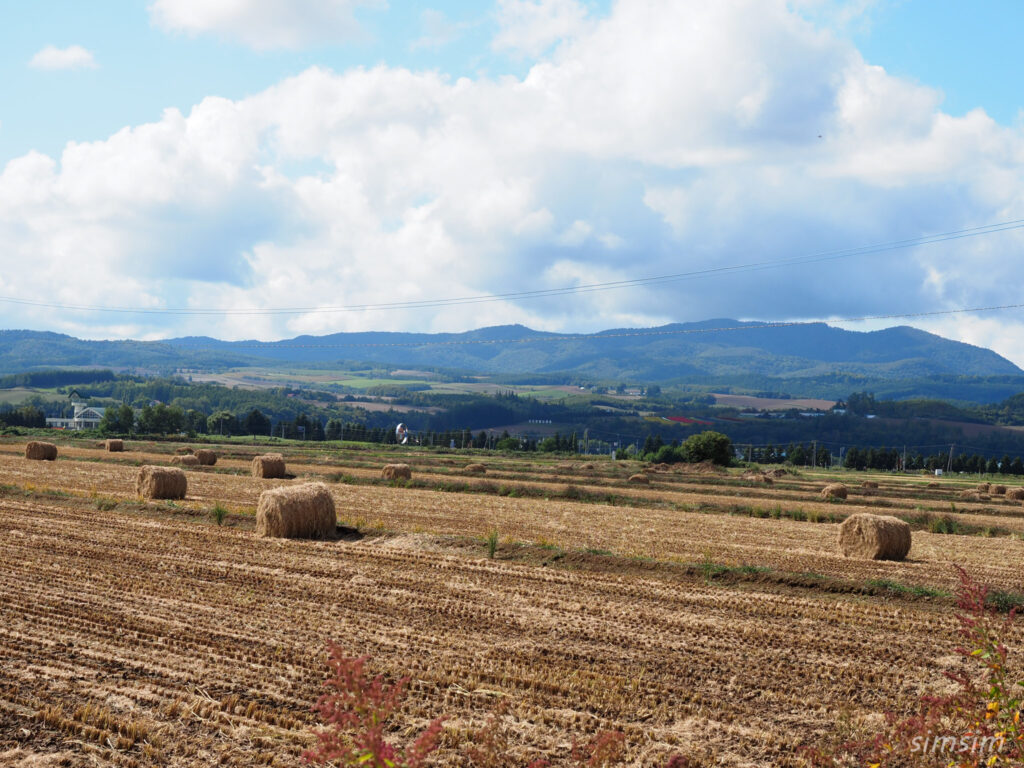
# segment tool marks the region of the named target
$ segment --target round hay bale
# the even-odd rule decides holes
[[[1024,500],[1024,488],[1017,487],[1008,489],[1006,493],[1006,498],[1013,500]]]
[[[467,464],[464,468],[464,471],[471,474],[486,474],[486,468],[484,464],[478,463]]]
[[[839,549],[845,557],[878,560],[903,560],[911,548],[911,530],[909,524],[895,517],[860,513],[849,516],[841,525],[838,538]]]
[[[650,479],[647,474],[639,473],[636,474],[632,475],[628,478],[628,482],[632,483],[641,484],[650,484]]]
[[[989,491],[990,487],[990,483],[984,482],[986,483],[980,483],[976,486],[976,490],[983,493]]]
[[[862,489],[869,490],[877,490],[879,487],[878,483],[874,481],[867,481],[867,480],[862,483]]]
[[[784,468],[776,468],[763,473],[768,477],[776,479],[785,476],[790,473]]]
[[[990,488],[990,493],[993,495],[1004,495],[1007,491],[1007,486],[999,484],[997,485],[992,485]]]
[[[174,450],[177,455],[192,455],[194,452],[191,447],[179,447]]]
[[[587,462],[580,464],[579,469],[587,471],[592,470],[595,468],[593,463]]]
[[[187,479],[185,473],[180,469],[176,468],[145,465],[140,468],[136,483],[136,492],[140,497],[152,499],[184,499],[187,492]]]
[[[926,484],[926,488],[937,488],[941,487],[941,484],[933,481]]]
[[[108,452],[124,452],[124,443],[122,439],[107,439],[104,443],[105,450]]]
[[[411,467],[407,464],[386,464],[382,470],[381,477],[388,480],[401,479],[409,480],[412,476]]]
[[[958,499],[969,501],[982,501],[982,496],[984,495],[973,489],[961,490],[957,495]]]
[[[26,444],[25,453],[25,458],[32,460],[42,460],[51,461],[56,460],[58,452],[56,445],[51,443],[38,441],[31,441]]]
[[[205,466],[212,466],[216,464],[217,460],[217,456],[214,451],[207,449],[200,449],[195,452],[195,455],[198,460],[200,465]]]
[[[326,485],[322,483],[307,483],[299,485],[285,486],[264,491],[260,496],[256,516],[256,532],[258,536],[284,538],[326,538],[335,535],[337,523],[334,501]]]
[[[200,465],[199,459],[195,456],[191,454],[185,454],[183,455],[177,455],[171,458],[171,464],[187,467],[195,467]]]
[[[766,485],[773,485],[774,481],[772,475],[755,470],[748,470],[742,474],[741,479],[751,482],[758,483],[762,483]]]
[[[251,466],[251,472],[253,477],[272,478],[284,478],[286,475],[286,465],[282,454],[265,454],[254,457]]]
[[[822,490],[820,496],[823,499],[846,499],[848,495],[848,490],[847,486],[841,483],[832,483],[825,486]]]

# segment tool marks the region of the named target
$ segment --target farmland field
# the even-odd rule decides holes
[[[22,442],[0,446],[0,765],[299,765],[317,721],[311,711],[325,675],[324,646],[332,638],[353,655],[369,654],[373,671],[412,679],[393,737],[401,741],[441,714],[447,717],[438,764],[468,764],[469,741],[498,705],[516,765],[544,756],[555,765],[568,764],[572,742],[601,729],[625,733],[630,765],[657,765],[676,752],[707,765],[801,765],[798,747],[847,732],[872,732],[886,711],[908,712],[920,694],[947,686],[943,673],[959,666],[955,620],[948,595],[956,585],[955,562],[1002,591],[1022,590],[1024,507],[999,493],[960,497],[974,482],[879,475],[877,489],[860,489],[861,475],[842,475],[852,490],[845,503],[822,502],[817,491],[836,475],[791,473],[768,485],[713,471],[651,471],[646,486],[628,483],[635,464],[485,456],[486,475],[471,475],[464,467],[480,456],[395,451],[294,449],[287,456],[291,480],[254,480],[246,470],[258,447],[222,446],[216,467],[191,472],[185,501],[143,503],[133,495],[138,463],[169,463],[175,445],[130,442],[124,454],[107,454],[90,443],[66,444],[55,463],[25,461]],[[328,482],[347,533],[332,541],[267,540],[253,536],[253,511],[262,489],[312,479]],[[910,559],[899,564],[847,560],[835,553],[836,521],[858,510],[916,519]],[[381,483],[380,465],[400,458],[413,466],[413,485]],[[218,503],[230,511],[222,527],[213,524],[209,512]],[[931,532],[937,518],[958,525],[959,534]],[[493,560],[483,540],[493,530],[501,539]]]

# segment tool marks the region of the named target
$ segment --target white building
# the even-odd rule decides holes
[[[72,402],[74,410],[72,418],[46,418],[46,425],[52,428],[76,430],[98,428],[106,408],[89,406],[80,402]]]

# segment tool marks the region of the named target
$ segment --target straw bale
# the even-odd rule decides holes
[[[212,466],[216,464],[217,460],[217,456],[214,451],[207,449],[200,449],[195,452],[196,457],[199,461],[200,465],[205,466]]]
[[[911,530],[909,524],[895,517],[862,513],[852,515],[845,520],[840,527],[837,545],[844,556],[864,559],[881,560],[903,560],[911,548]]]
[[[872,481],[867,481],[867,480],[862,483],[862,489],[869,490],[874,490],[879,488],[878,482]]]
[[[108,452],[124,452],[124,443],[122,439],[107,439],[104,444],[105,450]]]
[[[184,499],[187,492],[187,479],[185,474],[182,470],[177,468],[146,465],[141,467],[138,474],[136,484],[136,492],[140,497],[154,499]]]
[[[387,464],[383,467],[381,476],[384,479],[392,480],[397,479],[404,479],[409,480],[412,476],[411,467],[407,464],[400,463],[396,464]]]
[[[485,465],[478,463],[467,464],[464,468],[465,472],[473,474],[486,474],[486,469]]]
[[[284,459],[281,454],[266,454],[254,457],[251,466],[251,472],[253,477],[272,478],[284,478],[286,475],[286,467]]]
[[[186,454],[182,455],[177,455],[171,458],[171,464],[187,467],[195,467],[200,465],[199,459],[195,456],[191,454]]]
[[[632,475],[628,478],[628,482],[632,483],[641,484],[650,484],[650,478],[646,474],[639,473]]]
[[[758,483],[762,483],[766,485],[773,485],[774,481],[771,475],[757,470],[747,470],[741,475],[741,479],[752,482]]]
[[[44,460],[51,461],[56,460],[58,451],[56,445],[51,443],[38,441],[31,441],[26,444],[25,453],[25,458],[32,460]]]
[[[980,483],[976,486],[976,490],[980,492],[988,492],[990,488],[990,483],[984,482],[985,483]]]
[[[190,447],[179,447],[174,450],[177,455],[192,455],[195,451]]]
[[[1000,495],[1005,494],[1007,490],[1007,486],[999,484],[990,486],[990,493],[993,495]]]
[[[334,502],[326,485],[318,482],[278,487],[265,491],[260,495],[256,516],[256,532],[258,536],[284,538],[326,538],[335,535],[337,520]]]
[[[832,483],[825,486],[822,490],[820,496],[823,499],[846,499],[848,495],[848,489],[846,485],[842,483]]]
[[[1024,488],[1017,487],[1008,489],[1006,493],[1006,498],[1013,500],[1024,500]]]

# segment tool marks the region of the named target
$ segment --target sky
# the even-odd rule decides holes
[[[993,349],[1024,366],[1023,310],[958,311],[1018,304],[1024,245],[1024,55],[1015,37],[1024,24],[1024,5],[1015,0],[968,4],[955,0],[520,0],[414,3],[389,0],[44,0],[0,0],[0,327],[56,331],[84,338],[164,338],[193,335],[266,340],[356,330],[458,331],[513,322],[548,331],[581,332],[712,319],[827,320],[855,330],[906,324]]]

